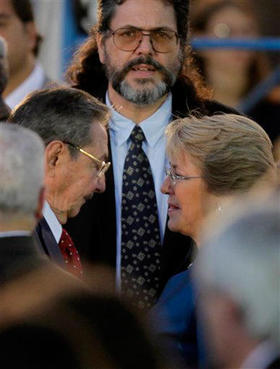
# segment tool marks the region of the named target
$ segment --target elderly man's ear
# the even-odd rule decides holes
[[[51,142],[46,146],[45,151],[45,167],[46,175],[49,176],[54,176],[55,171],[58,165],[62,164],[66,154],[68,154],[68,150],[66,146],[62,141],[56,140]]]

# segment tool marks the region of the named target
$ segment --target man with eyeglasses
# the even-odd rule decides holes
[[[166,227],[168,205],[166,196],[160,193],[160,187],[164,179],[166,165],[164,132],[167,125],[173,118],[187,116],[194,110],[199,114],[213,114],[217,112],[232,112],[232,110],[213,101],[208,100],[204,90],[195,87],[200,81],[190,68],[188,48],[188,30],[189,0],[98,0],[98,19],[87,41],[81,47],[68,71],[68,76],[72,85],[86,91],[105,102],[110,107],[112,114],[109,127],[112,170],[108,171],[106,192],[98,199],[91,200],[78,216],[67,224],[67,228],[73,237],[83,245],[81,252],[90,261],[102,261],[116,267],[116,278],[118,287],[130,297],[139,308],[148,309],[156,302],[167,280],[173,275],[189,265],[192,252],[191,242],[183,236],[170,232]],[[98,221],[92,216],[98,208]]]
[[[52,259],[69,271],[78,276],[82,275],[82,268],[79,254],[70,237],[62,226],[66,223],[68,218],[76,216],[85,202],[92,197],[94,192],[103,192],[105,188],[105,173],[111,164],[107,160],[108,152],[106,127],[109,117],[109,111],[106,106],[90,95],[85,92],[70,88],[43,89],[31,94],[11,113],[10,121],[31,129],[38,133],[45,143],[45,174],[46,200],[43,212],[43,217],[36,230],[36,236],[42,250]]]

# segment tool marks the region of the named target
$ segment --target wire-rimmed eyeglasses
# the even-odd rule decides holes
[[[147,31],[134,27],[124,27],[114,30],[109,30],[113,37],[113,41],[116,47],[123,51],[132,51],[136,50],[141,43],[144,36],[149,36],[151,44],[154,50],[159,53],[167,53],[173,51],[178,43],[179,36],[175,31],[165,28],[161,28]]]
[[[91,159],[97,164],[98,164],[98,168],[97,177],[100,177],[105,174],[109,167],[110,167],[111,163],[109,162],[102,161],[97,158],[91,154],[84,150],[79,146],[67,141],[63,141],[64,143],[69,145],[82,153]]]
[[[183,176],[176,174],[172,168],[165,168],[165,174],[170,178],[172,183],[175,184],[179,181],[189,180],[194,179],[203,178],[200,176]]]

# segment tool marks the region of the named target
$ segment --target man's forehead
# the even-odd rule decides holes
[[[167,26],[171,28],[176,29],[176,20],[175,13],[174,9],[172,5],[167,3],[160,0],[126,0],[123,4],[117,6],[111,21],[111,26],[113,29],[126,26],[134,26],[140,28],[146,29],[163,27]]]
[[[91,139],[91,146],[95,147],[96,146],[103,147],[107,147],[108,141],[108,137],[107,132],[104,126],[99,123],[94,122],[91,127],[90,133]]]

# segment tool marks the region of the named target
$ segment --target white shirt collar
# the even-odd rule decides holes
[[[256,369],[264,369],[273,361],[279,356],[279,353],[274,344],[268,340],[265,341],[260,343],[249,355],[246,359],[241,366],[241,369],[253,368]]]
[[[21,102],[24,97],[31,92],[37,89],[41,89],[43,86],[45,78],[45,75],[42,66],[38,63],[37,62],[33,70],[29,76],[25,79],[21,85],[20,85],[8,95],[5,99],[6,104],[12,109]]]
[[[61,237],[62,231],[62,227],[57,218],[55,214],[52,210],[49,204],[45,201],[43,209],[43,215],[47,223],[50,228],[53,235],[57,243],[59,243]]]
[[[166,100],[154,114],[143,121],[139,125],[142,129],[145,135],[146,140],[148,145],[152,147],[155,146],[158,141],[163,135],[165,129],[170,120],[172,108],[172,96],[173,95],[169,94]],[[109,126],[114,133],[114,137],[116,146],[119,146],[126,142],[130,135],[133,128],[134,128],[135,124],[133,121],[125,117],[116,111],[113,107],[109,100],[108,93],[107,91],[106,98],[106,104],[111,108],[112,116]]]
[[[29,231],[20,230],[16,230],[14,231],[0,232],[0,238],[9,237],[15,237],[26,236],[30,236],[31,234],[31,232]]]

